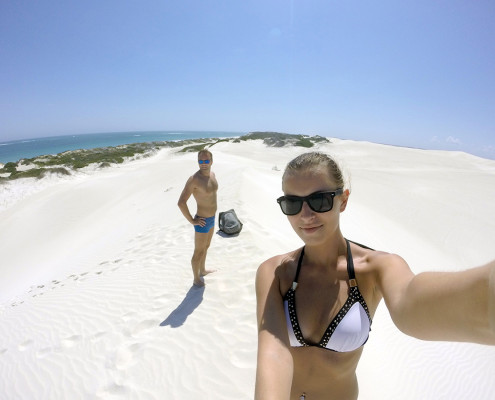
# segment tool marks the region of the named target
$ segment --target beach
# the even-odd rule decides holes
[[[0,188],[0,237],[1,255],[0,278],[0,391],[2,399],[253,399],[257,344],[254,283],[257,266],[269,257],[303,246],[275,201],[281,194],[281,176],[286,163],[307,149],[298,146],[268,147],[260,140],[242,142],[223,141],[212,146],[213,168],[219,182],[218,211],[235,210],[244,227],[237,237],[214,235],[207,259],[207,267],[218,271],[205,277],[205,289],[192,287],[191,257],[194,244],[193,230],[176,205],[187,178],[197,170],[196,153],[181,153],[175,148],[164,148],[151,157],[65,177],[15,182]],[[312,148],[334,155],[350,178],[351,198],[340,220],[345,237],[373,248],[402,255],[415,273],[430,270],[462,270],[495,260],[493,241],[495,234],[495,162],[459,152],[432,151],[329,138],[331,142],[318,144]],[[361,400],[440,400],[491,400],[495,391],[495,347],[474,344],[419,341],[402,334],[393,324],[383,301],[373,320],[372,330],[357,371]],[[28,190],[31,181],[37,190]]]

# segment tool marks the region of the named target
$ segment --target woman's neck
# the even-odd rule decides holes
[[[304,257],[306,261],[316,267],[320,266],[326,268],[330,265],[336,265],[338,258],[347,254],[347,248],[346,241],[340,231],[336,235],[323,243],[314,245],[310,244],[305,246],[305,252]]]

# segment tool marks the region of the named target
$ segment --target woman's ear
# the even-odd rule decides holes
[[[347,189],[346,188],[341,196],[340,208],[340,212],[343,212],[346,208],[348,200],[350,195],[350,191]]]

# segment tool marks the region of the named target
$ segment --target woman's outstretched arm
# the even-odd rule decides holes
[[[457,272],[423,272],[415,276],[410,270],[406,262],[396,255],[387,254],[377,256],[375,261],[380,265],[376,268],[379,272],[379,286],[394,322],[399,329],[409,335],[425,340],[456,341],[495,345],[495,261],[480,267]]]
[[[293,363],[291,354],[289,350],[282,296],[280,295],[279,281],[276,275],[276,268],[280,261],[276,258],[272,258],[261,265],[257,271],[256,280],[257,311],[258,329],[258,349],[255,394],[255,400],[289,400],[293,373]]]

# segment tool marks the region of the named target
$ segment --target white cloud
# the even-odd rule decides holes
[[[446,142],[449,143],[459,145],[463,144],[459,138],[452,137],[454,136],[450,136],[446,138]]]
[[[440,141],[438,137],[439,136],[433,136],[430,140],[430,142],[435,143],[439,143]]]

